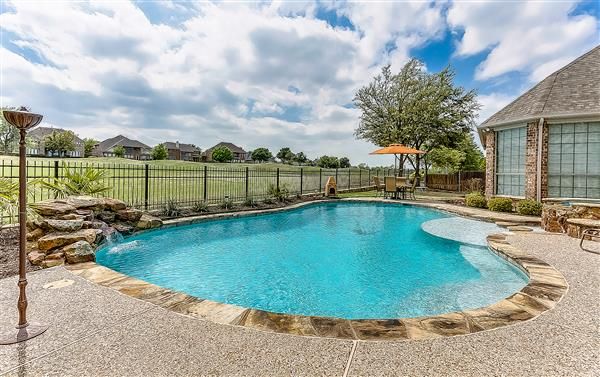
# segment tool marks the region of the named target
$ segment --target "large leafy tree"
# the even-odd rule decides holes
[[[307,163],[308,159],[304,153],[305,152],[300,152],[296,154],[295,154],[293,158],[293,160],[297,163],[301,165]]]
[[[2,107],[0,110],[0,153],[7,154],[12,152],[19,138],[19,130],[15,127],[9,124],[5,119],[3,115],[3,110],[14,110],[14,108],[8,107]]]
[[[44,140],[45,149],[56,153],[60,156],[64,156],[67,152],[76,150],[75,141],[76,136],[73,131],[53,131],[51,134],[46,136]]]
[[[337,157],[324,155],[324,156],[319,157],[317,161],[317,166],[321,167],[322,168],[336,168],[340,167],[340,162],[338,158]]]
[[[359,89],[354,98],[354,103],[361,111],[359,126],[355,131],[356,138],[367,140],[379,146],[387,146],[394,143],[399,143],[418,149],[428,151],[440,146],[454,147],[474,125],[474,119],[479,106],[476,100],[476,93],[454,85],[455,72],[451,69],[447,68],[437,73],[428,73],[420,61],[412,59],[396,74],[392,73],[389,66],[383,68],[381,74],[375,77],[371,83]],[[422,155],[402,157],[407,158],[419,176]],[[405,163],[402,159],[401,166]]]
[[[251,154],[252,159],[255,161],[261,162],[265,162],[269,160],[273,157],[272,153],[266,148],[262,147],[258,148],[256,148]]]
[[[84,157],[90,157],[95,146],[96,145],[99,143],[98,141],[92,138],[85,138],[83,139],[84,143]]]
[[[341,168],[347,168],[351,167],[350,161],[349,158],[345,157],[341,157],[339,160],[340,169]]]
[[[118,145],[113,148],[113,152],[115,156],[119,158],[123,158],[125,154],[125,149],[122,145]]]
[[[289,163],[293,160],[295,155],[294,154],[289,147],[285,147],[280,149],[276,156],[281,162],[285,163]]]
[[[217,162],[229,162],[233,160],[233,154],[231,150],[226,147],[222,146],[215,148],[212,152],[212,160],[216,161]]]
[[[163,160],[167,159],[168,155],[168,151],[164,144],[158,144],[153,148],[151,152],[151,156],[153,160]]]

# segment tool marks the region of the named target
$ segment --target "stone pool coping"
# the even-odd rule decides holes
[[[487,239],[490,250],[521,269],[529,278],[529,283],[518,292],[500,301],[485,307],[424,317],[389,319],[362,319],[352,320],[329,317],[305,316],[277,313],[206,300],[161,287],[133,278],[92,262],[65,266],[70,272],[96,284],[116,290],[125,295],[151,303],[180,314],[219,323],[278,333],[307,336],[369,341],[395,340],[416,340],[469,334],[498,328],[530,320],[551,309],[560,301],[569,288],[562,274],[549,264],[518,249],[508,242],[505,234],[492,234]],[[197,218],[189,218],[168,222],[165,227],[190,224],[211,219],[227,218],[290,210],[315,203],[309,202],[294,205],[289,207],[265,210],[204,216]]]

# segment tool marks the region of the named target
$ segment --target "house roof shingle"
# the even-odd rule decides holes
[[[163,143],[167,149],[178,149],[182,152],[189,152],[193,153],[196,152],[200,152],[200,149],[191,144],[179,143],[179,147],[177,147],[177,143],[171,142],[167,142]]]
[[[118,135],[118,136],[111,138],[105,140],[99,143],[98,148],[101,151],[107,151],[116,146],[121,146],[125,147],[147,149],[152,149],[149,146],[136,140],[130,139],[122,135]]]
[[[483,122],[478,128],[491,127],[534,118],[544,118],[587,115],[595,115],[600,114],[600,45],[550,75],[502,109]]]
[[[34,138],[42,139],[49,135],[50,135],[54,132],[64,132],[69,131],[61,128],[49,127],[38,127],[31,130],[33,131],[28,132],[28,136]],[[75,140],[76,144],[83,143],[83,140],[81,139],[76,135],[75,136]]]
[[[245,154],[247,152],[241,148],[229,142],[221,142],[216,145],[206,150],[206,152],[212,152],[215,148],[223,146],[235,153]]]

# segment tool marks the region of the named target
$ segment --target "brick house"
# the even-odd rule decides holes
[[[28,133],[27,138],[27,154],[31,156],[60,157],[76,157],[74,158],[84,157],[84,141],[76,135],[74,140],[75,150],[66,152],[65,156],[59,156],[58,153],[47,149],[45,145],[46,137],[52,135],[54,132],[58,133],[67,132],[67,130],[61,128],[47,127],[37,127]]]
[[[151,147],[139,141],[128,138],[122,135],[118,135],[118,136],[104,140],[95,146],[92,152],[92,156],[99,157],[115,157],[114,150],[115,147],[120,146],[124,147],[125,152],[123,157],[136,160],[151,160]]]
[[[514,198],[548,199],[583,199],[600,200],[600,45],[596,47],[546,78],[485,121],[477,128],[486,152],[486,196],[506,196]]]
[[[237,146],[231,143],[227,142],[221,142],[216,145],[206,150],[203,154],[203,160],[208,161],[208,162],[212,161],[212,151],[219,147],[225,147],[229,149],[233,154],[233,162],[243,162],[249,160],[249,153]]]
[[[168,151],[168,159],[171,160],[196,161],[196,162],[200,161],[200,156],[201,152],[199,148],[198,148],[192,144],[179,143],[179,141],[174,142],[167,142],[163,143]]]

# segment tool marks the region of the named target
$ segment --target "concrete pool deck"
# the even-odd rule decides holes
[[[48,322],[51,326],[46,333],[25,343],[0,347],[0,373],[8,375],[74,375],[303,375],[351,376],[368,375],[449,375],[472,376],[488,375],[567,376],[591,376],[600,374],[600,340],[598,327],[600,320],[600,256],[579,250],[578,240],[562,235],[535,233],[520,233],[509,236],[511,243],[550,263],[562,272],[569,284],[569,290],[556,307],[533,320],[490,331],[461,336],[414,341],[384,342],[370,342],[284,335],[213,323],[181,315],[142,301],[125,296],[114,290],[93,284],[60,267],[29,273],[30,320]],[[4,326],[16,323],[16,276],[0,280],[0,323]],[[44,285],[65,279],[73,281],[71,285],[55,284],[58,288],[43,289]]]

